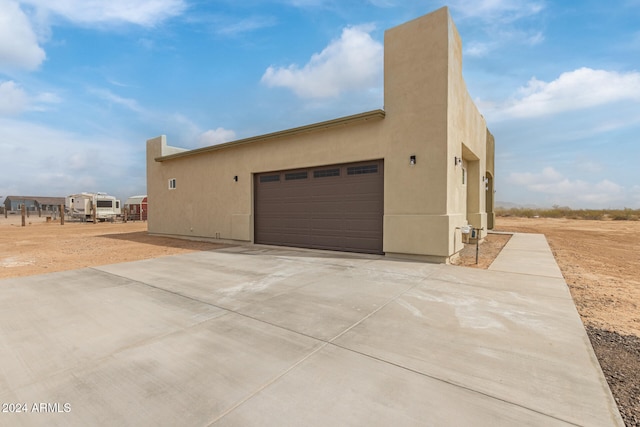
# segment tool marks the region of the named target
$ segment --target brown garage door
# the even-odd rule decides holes
[[[384,166],[382,160],[255,174],[255,243],[370,253],[382,253]]]

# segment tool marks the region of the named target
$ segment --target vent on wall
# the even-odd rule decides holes
[[[335,168],[333,169],[317,170],[312,174],[314,174],[314,178],[318,178],[336,176],[340,176],[340,170],[339,168]]]
[[[280,175],[278,174],[274,175],[270,175],[260,176],[260,183],[276,182],[280,180]]]
[[[356,175],[373,173],[377,173],[378,171],[378,166],[374,164],[374,165],[355,166],[347,168],[347,174],[350,175]]]
[[[286,173],[285,176],[285,180],[292,180],[307,179],[308,175],[308,173],[306,172],[296,172],[294,173]]]

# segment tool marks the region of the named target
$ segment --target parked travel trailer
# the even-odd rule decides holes
[[[69,215],[74,218],[79,218],[85,220],[93,220],[95,215],[96,221],[104,221],[108,220],[112,221],[117,217],[121,215],[121,209],[120,200],[105,193],[81,193],[72,195],[66,197],[66,209]]]

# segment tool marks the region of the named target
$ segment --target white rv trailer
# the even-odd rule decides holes
[[[121,215],[121,209],[120,200],[105,193],[81,193],[71,195],[66,197],[66,206],[68,214],[74,218],[79,218],[85,220],[93,220],[95,212],[95,220],[104,221],[108,220],[112,221],[117,217]]]

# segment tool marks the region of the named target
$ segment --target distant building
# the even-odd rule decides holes
[[[128,212],[128,219],[135,220],[141,220],[146,221],[147,219],[148,204],[146,195],[141,195],[139,196],[133,196],[128,198],[125,203],[125,208]]]
[[[4,207],[7,212],[19,212],[24,205],[27,211],[33,212],[37,212],[39,211],[43,213],[52,212],[59,212],[59,206],[65,204],[65,198],[63,197],[24,196],[7,196],[4,201]]]

